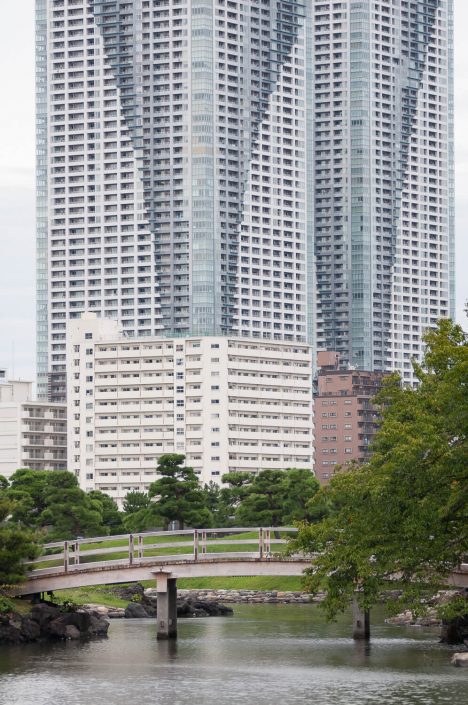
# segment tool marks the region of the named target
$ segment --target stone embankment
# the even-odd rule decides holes
[[[208,589],[197,589],[185,590],[178,590],[177,607],[178,617],[191,617],[224,616],[234,613],[229,604],[303,604],[318,603],[323,599],[323,595],[313,596],[305,592],[278,591],[238,590],[222,589],[218,590]],[[112,619],[119,618],[142,618],[155,617],[157,612],[157,590],[150,588],[145,590],[140,584],[121,587],[117,586],[113,588],[112,592],[122,599],[130,601],[126,608],[108,607],[93,604],[84,606],[86,610],[99,613],[103,617]]]
[[[68,640],[77,640],[82,638],[99,637],[106,636],[110,623],[97,610],[85,610],[81,608],[76,608],[68,610],[56,604],[45,602],[33,605],[31,612],[25,616],[13,611],[0,614],[0,644],[20,644],[39,641]]]
[[[281,591],[238,590],[224,589],[214,590],[206,589],[178,590],[178,596],[183,599],[202,600],[214,600],[224,603],[231,603],[240,604],[244,603],[255,604],[301,604],[318,603],[323,600],[324,595],[320,594],[313,596],[305,592]]]

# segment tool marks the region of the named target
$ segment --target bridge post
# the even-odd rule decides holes
[[[69,566],[69,546],[68,541],[64,541],[64,552],[63,550],[64,556],[64,572],[68,574]]]
[[[129,565],[131,566],[133,565],[134,557],[134,538],[133,534],[129,534]]]
[[[370,640],[370,615],[369,610],[362,610],[359,605],[356,598],[353,601],[352,609],[353,617],[353,640]]]
[[[176,578],[170,578],[168,573],[156,573],[157,589],[157,639],[162,640],[177,638],[177,589]]]
[[[207,552],[207,535],[206,530],[202,530],[202,555],[205,555]]]

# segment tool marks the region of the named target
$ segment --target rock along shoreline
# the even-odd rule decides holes
[[[30,612],[26,616],[13,611],[0,614],[0,644],[17,645],[42,641],[75,640],[107,636],[109,622],[97,610],[88,610],[81,607],[71,609],[51,602],[42,602],[33,605]]]

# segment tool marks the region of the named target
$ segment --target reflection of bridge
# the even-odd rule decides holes
[[[285,550],[288,539],[297,530],[287,527],[253,529],[244,528],[168,531],[152,532],[51,543],[45,545],[43,554],[33,562],[26,581],[15,589],[15,595],[26,595],[76,587],[156,579],[158,594],[158,638],[175,637],[177,632],[177,616],[176,612],[177,578],[228,576],[300,576],[313,559],[313,555],[286,555]],[[468,564],[464,564],[450,578],[449,583],[468,588]],[[368,635],[368,618],[357,611],[354,621],[354,636]]]

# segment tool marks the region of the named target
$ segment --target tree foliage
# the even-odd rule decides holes
[[[123,515],[119,510],[117,503],[108,495],[98,490],[93,490],[87,493],[93,502],[95,507],[97,502],[101,507],[102,523],[106,528],[106,533],[112,535],[119,534],[124,532]]]
[[[236,524],[243,526],[283,526],[301,520],[313,518],[310,510],[311,502],[319,488],[319,484],[310,470],[292,468],[284,471],[280,470],[262,470],[258,474],[237,472],[225,474],[222,481],[228,485],[227,497],[231,500],[231,514]]]
[[[186,526],[195,528],[212,526],[212,516],[207,506],[207,499],[192,468],[184,466],[185,455],[175,454],[165,454],[160,457],[156,470],[159,478],[151,484],[148,493],[149,503],[133,513],[129,513],[125,521],[125,525],[129,531],[142,531],[147,529],[162,528],[167,529],[172,522],[177,522],[181,530]]]
[[[24,579],[26,566],[23,560],[35,558],[40,552],[37,535],[32,531],[20,526],[10,518],[14,508],[14,504],[4,496],[4,487],[2,487],[0,497],[0,588],[19,583]]]
[[[72,473],[65,471],[44,471],[20,469],[10,479],[10,485],[4,492],[6,498],[12,502],[12,520],[23,527],[42,531],[47,540],[62,540],[75,538],[80,535],[85,536],[106,535],[109,531],[104,522],[104,509],[102,497],[93,497],[79,488],[77,479]]]
[[[302,525],[290,550],[319,551],[320,555],[308,571],[307,586],[313,592],[323,589],[327,592],[324,605],[330,617],[346,607],[356,590],[362,607],[366,608],[378,601],[380,592],[390,578],[398,577],[403,587],[403,603],[416,608],[424,591],[444,583],[447,576],[468,552],[468,449],[467,442],[468,420],[468,353],[467,336],[460,327],[444,319],[436,329],[425,335],[427,349],[423,366],[414,366],[419,383],[418,388],[403,388],[396,374],[387,380],[377,399],[381,406],[382,424],[374,442],[372,458],[363,466],[342,470],[316,497],[315,504],[333,508],[319,523]]]
[[[123,502],[123,510],[126,515],[130,515],[140,510],[148,507],[150,503],[150,498],[146,492],[136,491],[132,491],[127,494]]]

